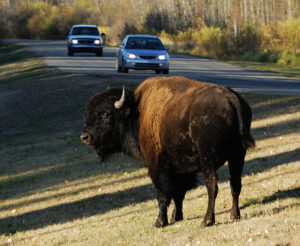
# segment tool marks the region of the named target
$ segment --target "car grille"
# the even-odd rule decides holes
[[[153,63],[137,63],[136,62],[135,67],[140,68],[150,68],[154,69],[156,68],[160,68],[159,64]]]
[[[94,40],[88,39],[80,39],[78,40],[79,44],[93,44],[94,42]]]
[[[155,59],[157,57],[153,56],[140,56],[140,58],[145,59]]]

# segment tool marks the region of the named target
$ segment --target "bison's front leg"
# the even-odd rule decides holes
[[[169,205],[171,200],[167,195],[162,192],[158,190],[157,191],[157,197],[159,209],[159,214],[155,224],[153,225],[158,228],[161,227],[167,226],[168,224],[167,210],[168,206]]]
[[[214,211],[215,207],[215,201],[218,191],[217,181],[218,179],[215,171],[212,167],[209,171],[208,169],[204,174],[205,180],[208,193],[208,205],[206,214],[203,222],[203,226],[210,226],[214,224],[215,222],[215,215]]]
[[[186,192],[184,191],[177,191],[173,196],[174,204],[174,208],[172,213],[172,217],[170,223],[172,224],[177,222],[183,220],[182,205],[185,195]]]

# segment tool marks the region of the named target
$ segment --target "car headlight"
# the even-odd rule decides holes
[[[74,39],[72,39],[71,43],[74,44],[78,44],[78,40]]]
[[[94,44],[99,45],[101,44],[100,40],[96,40],[95,39]]]
[[[167,59],[166,55],[159,55],[158,58],[160,60],[166,60]]]
[[[134,54],[131,53],[127,55],[129,59],[136,59],[138,57]]]

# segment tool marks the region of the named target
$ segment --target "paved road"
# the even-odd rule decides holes
[[[240,91],[248,91],[258,93],[266,93],[292,95],[300,96],[300,81],[298,81],[272,73],[259,72],[245,69],[241,67],[211,60],[198,58],[186,55],[175,54],[171,54],[170,76],[183,76],[201,81],[211,82],[225,85]],[[131,78],[133,77],[140,77],[141,81],[150,76],[158,76],[152,71],[137,71],[129,70],[129,74],[117,73],[115,70],[115,57],[117,48],[113,47],[104,47],[104,57],[98,57],[93,54],[87,53],[77,53],[72,57],[67,57],[66,41],[50,41],[28,40],[18,40],[18,42],[28,45],[30,49],[40,55],[44,56],[46,63],[50,66],[55,67],[63,71],[96,75],[119,76]]]

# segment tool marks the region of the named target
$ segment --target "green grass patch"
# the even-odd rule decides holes
[[[14,62],[18,62],[26,60],[32,56],[26,49],[23,45],[14,43],[13,44],[7,43],[0,43],[0,64],[1,66],[6,64]]]
[[[253,62],[246,61],[229,61],[229,63],[246,67],[247,68],[261,71],[268,72],[274,72],[279,74],[285,76],[293,78],[300,80],[300,66],[296,65],[281,65],[274,63]]]
[[[44,62],[40,58],[35,56],[26,49],[23,45],[15,43],[0,43],[0,86],[1,86],[18,82],[31,79],[43,78],[58,75],[57,71],[54,70],[47,67]]]

